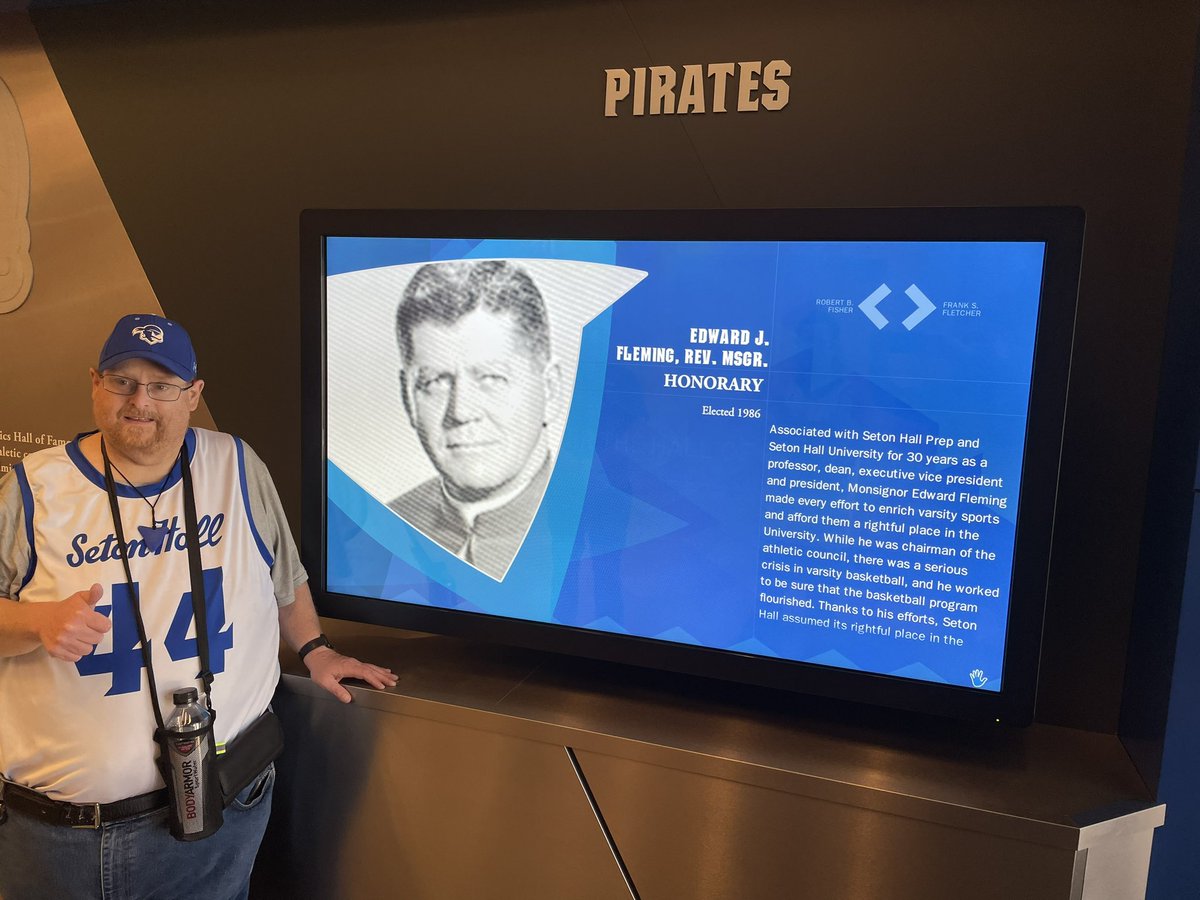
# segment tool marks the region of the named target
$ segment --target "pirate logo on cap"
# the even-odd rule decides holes
[[[146,343],[152,345],[162,343],[164,339],[164,331],[157,325],[153,324],[149,324],[135,327],[130,334],[139,338]]]

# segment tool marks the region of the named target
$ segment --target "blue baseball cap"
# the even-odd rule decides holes
[[[117,323],[101,350],[98,369],[103,371],[129,359],[145,359],[161,366],[185,381],[195,380],[197,371],[196,358],[189,335],[181,325],[161,316],[150,314],[135,314],[122,317]]]

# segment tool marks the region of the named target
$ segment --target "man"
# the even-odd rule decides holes
[[[406,413],[438,475],[392,501],[389,507],[437,543],[496,580],[502,580],[521,545],[538,508],[553,467],[553,451],[546,430],[560,400],[559,366],[551,359],[548,321],[542,296],[526,272],[509,261],[431,263],[420,268],[406,287],[397,311],[397,334],[402,361],[401,386]]]
[[[200,686],[184,508],[183,457],[188,457],[197,521],[195,532],[205,590],[216,742],[231,742],[266,709],[277,682],[279,637],[301,652],[314,680],[346,703],[351,697],[339,681],[352,676],[381,689],[397,683],[391,672],[339,655],[322,637],[306,580],[270,477],[255,453],[233,436],[188,427],[203,390],[189,336],[177,323],[152,314],[121,318],[91,371],[93,412],[97,429],[63,446],[32,454],[0,481],[0,767],[4,824],[0,824],[0,896],[7,898],[230,898],[247,896],[250,870],[269,816],[273,769],[270,765],[224,811],[224,824],[213,836],[188,844],[171,838],[156,759],[155,726],[137,619],[139,607],[164,719],[171,714],[173,691]],[[124,535],[129,571],[126,575],[118,533]]]

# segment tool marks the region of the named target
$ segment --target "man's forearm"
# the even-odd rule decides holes
[[[297,650],[321,633],[321,627],[307,582],[296,588],[294,601],[290,604],[279,607],[279,622],[281,639],[293,650]]]
[[[346,678],[360,679],[376,689],[386,689],[397,684],[397,676],[387,669],[345,656],[330,647],[318,647],[305,656],[303,661],[315,683],[323,687],[341,702],[350,703],[353,695],[340,683]],[[293,650],[297,650],[321,634],[321,627],[308,585],[304,583],[296,589],[294,602],[279,608],[279,620],[281,637]]]
[[[37,610],[34,604],[22,603],[6,598],[0,598],[0,658],[20,656],[30,652],[41,646],[37,624]]]

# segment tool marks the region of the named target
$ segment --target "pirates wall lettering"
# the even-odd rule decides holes
[[[605,69],[604,114],[608,118],[628,113],[634,116],[737,112],[776,111],[786,108],[789,98],[789,86],[786,80],[791,74],[791,65],[785,60],[722,62],[676,66],[664,65]]]

